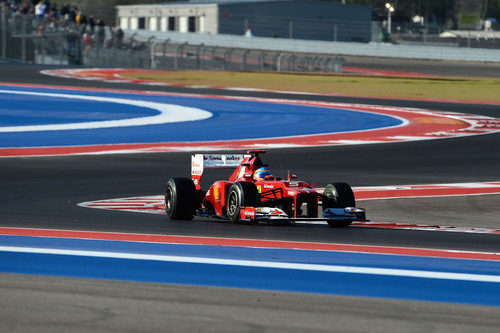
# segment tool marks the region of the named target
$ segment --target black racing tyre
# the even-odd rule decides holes
[[[345,183],[333,183],[327,185],[324,190],[323,195],[323,208],[336,208],[355,207],[355,197],[353,192],[349,184]]]
[[[239,220],[240,211],[241,207],[256,207],[260,206],[261,202],[260,194],[258,192],[257,188],[254,183],[248,182],[235,182],[231,187],[229,191],[227,196],[226,205],[227,215],[231,221],[236,222],[240,221]]]
[[[165,209],[168,215],[171,220],[189,220],[193,219],[196,209],[199,204],[199,195],[192,180],[188,178],[172,178],[168,181],[165,193]]]
[[[323,203],[323,209],[332,208],[356,207],[355,197],[352,189],[349,184],[345,183],[331,183],[326,186],[324,190],[322,199]],[[350,225],[353,221],[346,221],[344,222],[329,222],[329,225],[333,227],[346,227]]]

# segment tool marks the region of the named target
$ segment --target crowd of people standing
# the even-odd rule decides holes
[[[107,25],[103,19],[94,17],[93,13],[88,16],[76,7],[78,6],[67,3],[60,6],[47,0],[33,0],[29,1],[9,0],[0,0],[2,10],[7,10],[14,14],[29,16],[33,18],[37,25],[36,28],[38,34],[48,33],[60,31],[79,33],[87,51],[93,47],[122,47],[124,34],[120,27],[116,28],[113,22]]]

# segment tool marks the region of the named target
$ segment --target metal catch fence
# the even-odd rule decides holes
[[[145,39],[137,34],[126,35],[120,30],[113,27],[90,27],[62,19],[45,18],[41,19],[27,15],[21,15],[0,9],[0,57],[14,59],[37,64],[68,65],[84,65],[98,67],[145,68],[178,70],[185,69],[227,70],[236,71],[290,71],[313,72],[340,72],[344,59],[333,56],[312,54],[210,46],[199,44],[177,43],[166,40],[158,40],[153,37]]]
[[[152,42],[150,47],[151,53],[151,68],[186,69],[224,70],[237,71],[287,71],[310,72],[341,72],[342,65],[344,60],[338,57],[271,51],[219,47],[213,46],[182,44],[171,44],[167,41],[165,42]]]
[[[50,19],[31,17],[31,16],[14,13],[6,10],[0,10],[0,57],[5,58],[16,59],[25,62],[41,64],[82,64],[81,43],[80,35],[76,25],[63,20],[57,21]]]

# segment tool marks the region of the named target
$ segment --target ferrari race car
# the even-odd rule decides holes
[[[170,220],[189,220],[196,216],[226,219],[236,223],[241,222],[269,222],[326,221],[331,227],[347,227],[354,221],[366,221],[364,209],[355,207],[355,198],[351,187],[345,183],[330,183],[321,191],[302,181],[296,181],[297,177],[289,172],[286,181],[266,173],[262,178],[257,177],[257,173],[262,169],[266,169],[267,165],[263,163],[259,155],[266,152],[262,150],[248,150],[246,155],[226,154],[198,154],[192,155],[191,179],[187,178],[170,178],[167,184],[165,194],[165,208]],[[204,169],[212,168],[236,168],[228,180],[217,181],[206,191],[202,190],[200,183]],[[322,217],[317,216],[322,205]]]

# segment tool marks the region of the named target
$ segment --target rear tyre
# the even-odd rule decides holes
[[[352,189],[349,184],[345,183],[333,183],[327,185],[324,190],[323,195],[323,209],[332,208],[338,208],[355,207],[355,197]],[[353,221],[345,221],[343,222],[328,222],[331,227],[340,228],[346,227],[350,225]]]
[[[231,221],[237,223],[239,219],[241,207],[256,207],[260,206],[261,200],[260,195],[254,183],[248,182],[235,182],[231,187],[228,193],[226,203],[227,215]]]
[[[171,220],[189,220],[193,219],[196,209],[199,205],[199,195],[192,180],[188,178],[172,178],[168,181],[165,193],[165,209],[168,215]]]

